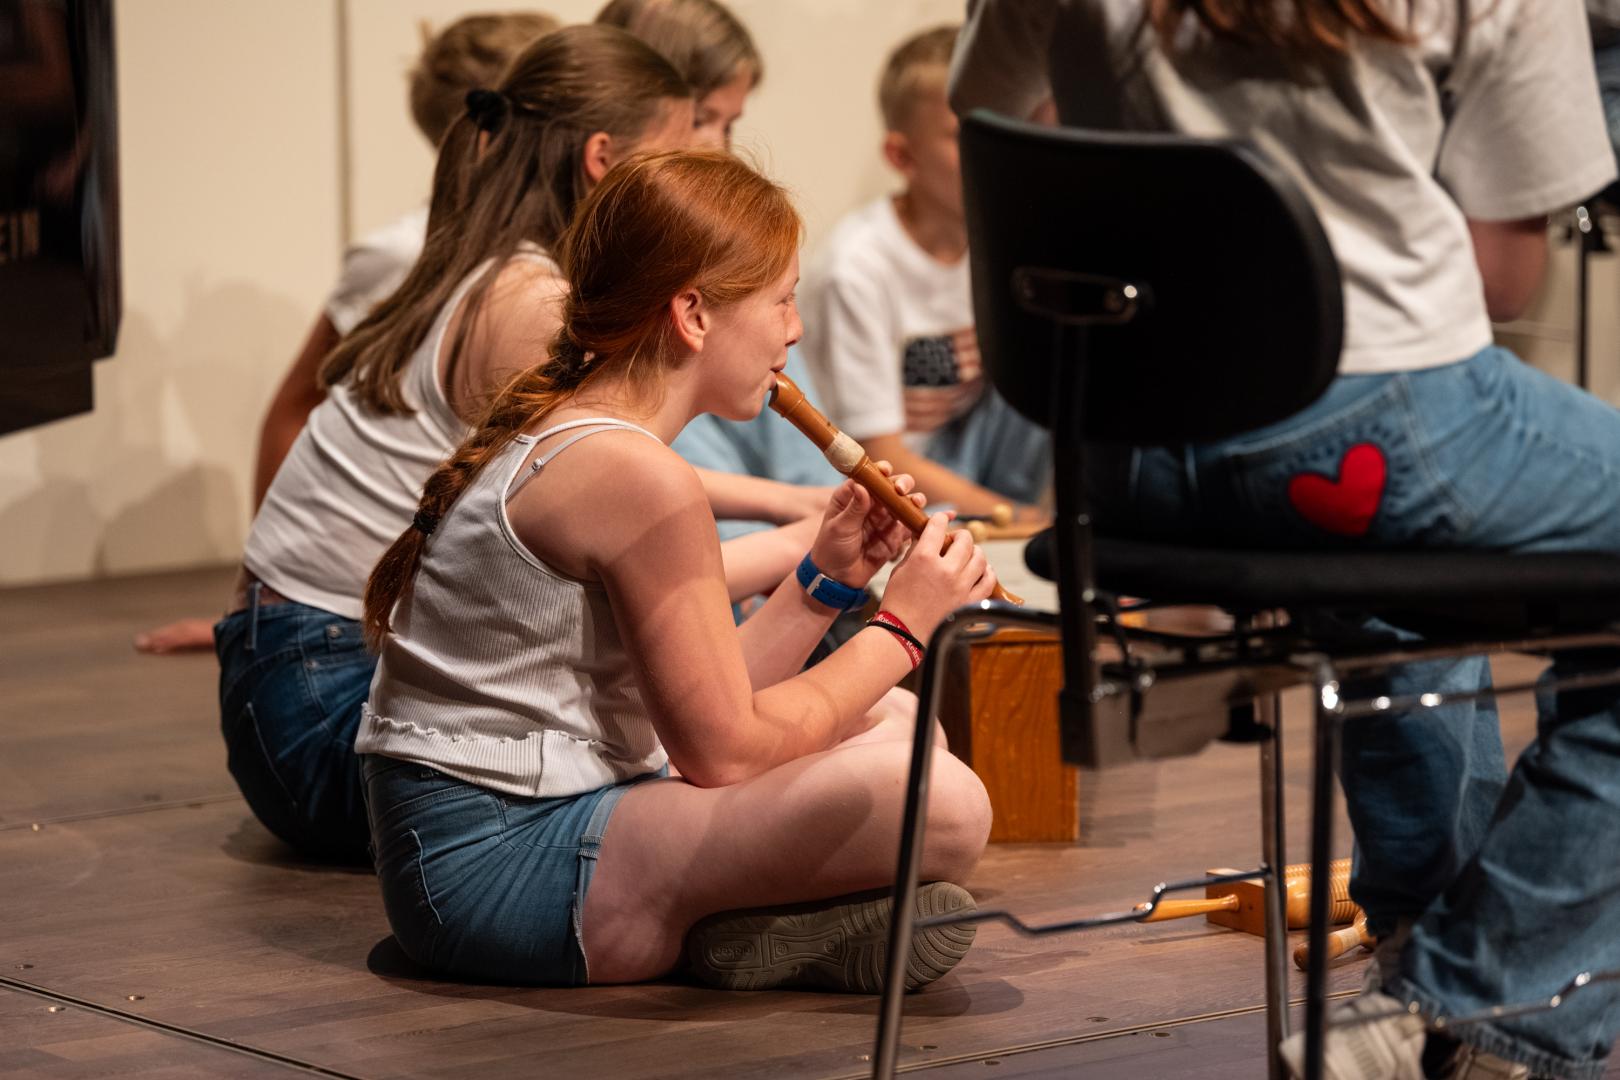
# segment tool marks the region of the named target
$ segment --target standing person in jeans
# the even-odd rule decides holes
[[[1346,332],[1339,377],[1322,398],[1289,420],[1215,444],[1136,450],[1097,515],[1114,530],[1260,546],[1620,552],[1620,412],[1494,348],[1490,320],[1513,317],[1532,297],[1546,264],[1546,215],[1594,193],[1614,177],[1583,8],[1574,0],[1500,0],[1476,4],[1462,27],[1454,0],[1383,4],[1358,0],[1087,0],[977,0],[953,66],[953,105],[1030,116],[1050,97],[1068,126],[1246,138],[1295,177],[1320,217],[1344,273]],[[1355,1016],[1400,1010],[1409,1003],[1436,1017],[1553,996],[1576,972],[1620,967],[1620,692],[1607,688],[1540,696],[1540,733],[1501,788],[1501,752],[1493,708],[1466,706],[1347,723],[1342,776],[1360,854],[1351,890],[1382,943],[1371,987],[1343,1009]],[[1599,1077],[1620,1021],[1616,989],[1596,986],[1548,1012],[1431,1034],[1416,1014],[1329,1030],[1326,1073],[1335,1078],[1548,1077]],[[1483,659],[1410,666],[1391,677],[1391,693],[1488,687]],[[1554,675],[1614,667],[1613,654],[1558,655]],[[1334,500],[1305,499],[1293,479],[1312,475],[1338,480]],[[1283,1051],[1296,1068],[1303,1048],[1298,1036]]]

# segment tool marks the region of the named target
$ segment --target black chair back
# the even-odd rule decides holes
[[[960,137],[976,322],[988,376],[1014,407],[1037,423],[1052,426],[1054,399],[1054,317],[1067,308],[1074,322],[1088,322],[1082,436],[1089,441],[1152,444],[1208,441],[1248,431],[1293,414],[1320,396],[1335,375],[1342,339],[1342,291],[1337,263],[1312,208],[1288,175],[1246,143],[1152,134],[1120,134],[1036,126],[977,111],[964,120]],[[1135,287],[1136,297],[1110,299],[1109,282]]]

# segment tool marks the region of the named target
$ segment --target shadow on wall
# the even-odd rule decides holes
[[[127,573],[228,562],[237,559],[249,517],[250,470],[262,412],[296,348],[308,312],[294,303],[246,284],[234,283],[188,293],[182,320],[166,337],[143,311],[127,312],[115,359],[97,367],[95,412],[9,437],[0,449],[0,499],[0,525],[0,585]]]

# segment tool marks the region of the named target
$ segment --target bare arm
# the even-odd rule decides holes
[[[925,494],[929,503],[950,503],[962,514],[988,515],[997,504],[1013,505],[1013,501],[990,489],[980,486],[924,456],[909,449],[899,434],[870,437],[861,441],[871,458],[886,458],[898,473],[907,473],[915,478],[917,490]],[[1045,515],[1038,508],[1027,506],[1014,506],[1016,520],[1041,521]]]
[[[865,640],[832,672],[805,683],[802,676],[755,692],[739,631],[732,624],[714,524],[700,482],[685,463],[655,447],[593,446],[604,436],[569,452],[601,463],[599,468],[577,459],[552,492],[557,507],[584,495],[564,488],[588,483],[596,510],[587,522],[556,513],[528,513],[522,496],[512,501],[513,523],[520,536],[545,559],[552,547],[586,553],[609,595],[622,640],[635,661],[645,704],[672,763],[689,782],[710,787],[735,783],[802,756],[827,749],[865,729],[865,715],[910,667],[903,651],[887,641]],[[807,635],[828,624],[833,614],[796,588],[772,596],[778,615],[798,605],[791,617]]]
[[[277,471],[306,422],[309,414],[326,397],[324,388],[318,385],[318,370],[322,361],[341,337],[324,312],[311,329],[300,352],[280,384],[262,422],[255,469],[253,498],[255,510],[259,507]]]
[[[781,663],[784,656],[764,657],[773,636],[812,641],[834,614],[796,588],[776,591],[762,626],[778,634],[745,635],[731,624],[713,520],[697,476],[672,452],[631,436],[606,435],[579,444],[570,468],[523,490],[509,506],[516,533],[537,555],[562,571],[600,580],[608,593],[621,638],[634,662],[647,711],[674,765],[690,783],[709,787],[733,784],[805,755],[823,751],[869,727],[872,707],[911,667],[905,650],[888,632],[866,629],[813,670],[756,689],[750,668]],[[994,581],[979,550],[960,542],[941,554],[945,517],[940,514],[890,580],[888,604],[924,639],[950,608],[988,592]],[[864,521],[872,501],[847,485],[847,508]],[[858,548],[871,537],[858,532]],[[568,509],[590,505],[589,514]]]
[[[486,293],[464,347],[451,365],[449,344],[459,332],[462,314],[459,310],[448,325],[440,375],[447,399],[457,414],[469,424],[476,423],[496,395],[516,374],[547,359],[553,339],[561,327],[562,306],[567,294],[567,283],[550,264],[515,257],[505,265]]]
[[[721,548],[725,579],[730,600],[735,602],[772,590],[794,569],[812,545],[820,525],[820,517],[806,517],[790,525],[754,532],[723,542]]]
[[[807,548],[816,567],[836,581],[855,588],[865,588],[877,571],[894,559],[911,539],[910,530],[856,483],[847,482],[836,489],[824,515],[818,520]],[[815,602],[809,602],[791,569],[780,581],[763,607],[742,624],[739,635],[753,688],[759,690],[795,676],[838,613]],[[878,462],[878,468],[892,479],[896,490],[921,507],[924,496],[912,493],[915,482],[911,475],[895,475],[889,462]],[[794,553],[795,565],[805,551]]]
[[[1476,259],[1483,281],[1487,309],[1491,319],[1500,323],[1521,316],[1540,288],[1548,261],[1547,221],[1542,215],[1513,221],[1487,222],[1470,219],[1468,223]]]
[[[783,525],[811,516],[819,517],[832,491],[831,487],[803,486],[758,477],[699,468],[697,472],[709,501],[713,515],[718,520],[764,521]]]

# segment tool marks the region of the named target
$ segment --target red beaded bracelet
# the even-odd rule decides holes
[[[907,652],[913,671],[919,666],[923,659],[925,648],[922,642],[912,633],[902,620],[887,610],[879,610],[865,625],[881,628],[891,633]]]

